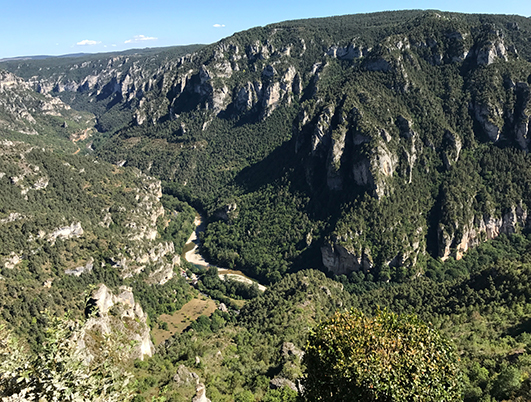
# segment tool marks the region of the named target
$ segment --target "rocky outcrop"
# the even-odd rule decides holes
[[[178,368],[176,373],[173,378],[173,380],[179,388],[180,386],[199,385],[199,381],[200,381],[199,377],[195,372],[191,371],[185,366],[181,364]]]
[[[352,272],[357,271],[369,272],[373,266],[373,263],[370,254],[366,254],[365,251],[358,253],[351,249],[337,243],[327,243],[321,247],[322,263],[329,271],[336,275],[347,275]]]
[[[238,214],[238,206],[236,203],[232,202],[233,203],[229,203],[223,207],[214,212],[214,217],[218,219],[221,219],[225,221],[229,221],[237,218]]]
[[[64,121],[75,121],[77,125],[91,127],[94,123],[92,115],[84,112],[73,111],[70,106],[59,99],[47,94],[44,95],[34,92],[32,85],[28,82],[13,74],[0,69],[0,109],[2,113],[0,120],[0,129],[13,131],[28,135],[38,135],[51,129],[59,130],[60,124],[45,117],[46,116],[58,117]]]
[[[206,387],[203,383],[199,383],[196,387],[196,394],[192,400],[192,402],[211,402],[211,400],[206,397]]]
[[[124,346],[133,344],[126,357],[130,359],[142,359],[146,356],[152,356],[154,352],[154,346],[150,338],[150,331],[146,321],[147,317],[139,303],[135,302],[131,288],[122,286],[118,295],[113,294],[103,283],[98,289],[94,291],[87,303],[87,310],[89,317],[84,326],[79,342],[79,347],[85,350],[90,355],[94,357],[98,352],[98,340],[102,335],[119,334]]]
[[[292,356],[294,356],[300,360],[304,355],[304,351],[303,351],[298,348],[291,342],[284,342],[282,345],[281,350],[282,356],[287,359],[288,359]]]
[[[531,91],[528,83],[518,82],[515,86],[515,93],[517,100],[517,106],[514,114],[515,124],[514,122],[515,138],[517,143],[523,150],[528,151],[531,140]]]
[[[270,381],[270,388],[273,389],[280,389],[284,387],[288,387],[294,391],[298,391],[296,384],[292,381],[288,379],[279,377],[275,378]]]
[[[443,160],[446,169],[450,169],[450,168],[459,158],[462,147],[462,143],[460,137],[456,134],[451,132],[448,129],[445,133],[443,140],[444,141]]]
[[[22,257],[22,253],[16,254],[18,253],[12,252],[10,254],[2,259],[3,266],[8,269],[13,269],[23,260]]]
[[[71,225],[58,228],[49,234],[47,236],[47,240],[53,244],[54,244],[57,238],[63,239],[67,239],[75,237],[79,237],[83,235],[84,231],[82,227],[80,222],[72,223]]]
[[[527,211],[520,206],[514,206],[511,210],[498,217],[488,216],[476,217],[462,227],[456,222],[451,226],[447,226],[440,224],[438,228],[439,250],[439,256],[443,261],[452,256],[457,260],[461,259],[463,255],[466,251],[482,242],[496,238],[501,234],[509,235],[520,231],[521,229],[529,227],[530,223]],[[460,237],[456,237],[456,233],[461,233]]]
[[[234,100],[234,106],[238,112],[245,112],[250,110],[258,103],[262,96],[262,86],[261,82],[247,82],[247,83],[238,90],[237,89],[237,94]]]
[[[495,123],[501,121],[502,117],[502,112],[497,105],[479,104],[477,103],[473,105],[473,109],[474,115],[476,119],[480,124],[490,141],[495,142],[500,138],[501,127]]]
[[[339,191],[343,189],[343,181],[340,173],[341,161],[345,147],[346,132],[347,132],[346,128],[341,127],[334,133],[335,135],[331,136],[331,145],[329,148],[329,152],[327,164],[327,185],[330,190]]]
[[[507,50],[504,43],[503,39],[499,36],[499,32],[497,32],[498,37],[493,41],[489,41],[479,47],[476,51],[476,61],[478,65],[489,65],[493,63],[498,59],[506,61],[508,60],[507,54]]]
[[[84,266],[80,266],[73,269],[67,270],[65,270],[65,274],[79,277],[80,276],[84,273],[89,273],[92,271],[94,264],[94,260],[91,256]]]
[[[346,46],[342,46],[334,45],[329,48],[326,53],[329,56],[337,58],[341,60],[351,60],[358,59],[365,56],[370,52],[371,48],[366,48],[362,46],[355,43],[351,43]]]

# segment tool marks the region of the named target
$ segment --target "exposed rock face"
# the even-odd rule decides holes
[[[229,203],[224,207],[214,213],[214,216],[225,221],[230,221],[228,220],[235,219],[238,215],[238,207],[236,203]]]
[[[9,256],[5,257],[4,257],[3,261],[2,261],[5,268],[10,269],[14,269],[21,261],[22,263],[22,259],[21,255],[14,253],[16,252],[11,252]]]
[[[445,149],[443,153],[443,162],[448,170],[459,158],[460,153],[462,148],[462,144],[461,140],[459,136],[447,130],[445,134],[444,139],[446,143]]]
[[[288,387],[294,391],[298,391],[297,387],[294,382],[288,379],[279,377],[272,379],[270,382],[270,387],[273,389],[279,389],[284,387]]]
[[[501,128],[494,123],[494,119],[501,119],[502,113],[497,106],[493,105],[491,106],[483,104],[475,104],[473,107],[475,117],[482,127],[485,133],[492,142],[498,141],[500,134]]]
[[[339,46],[335,45],[329,48],[326,54],[329,56],[337,58],[341,60],[352,60],[357,59],[363,57],[367,55],[371,49],[368,49],[361,46],[356,45],[355,43],[352,43],[347,46]]]
[[[154,352],[154,346],[150,338],[150,331],[146,321],[147,317],[144,313],[139,303],[135,302],[133,294],[130,288],[123,286],[120,289],[120,294],[114,295],[103,283],[92,295],[87,304],[87,310],[96,314],[88,319],[84,326],[82,335],[79,344],[81,348],[86,348],[88,353],[94,355],[97,351],[97,334],[104,335],[114,332],[119,333],[124,337],[124,342],[135,342],[129,353],[129,358],[132,359],[138,358],[143,359],[146,355],[151,357]]]
[[[254,83],[248,82],[238,90],[234,103],[236,110],[240,112],[244,112],[252,109],[258,102],[262,95],[262,90],[261,83],[256,82]]]
[[[82,236],[84,232],[80,222],[76,222],[78,223],[73,223],[69,226],[62,227],[55,230],[47,236],[48,241],[54,244],[57,238],[65,239]]]
[[[31,84],[11,73],[0,70],[0,107],[3,116],[0,120],[0,129],[10,130],[29,135],[38,135],[48,124],[55,124],[42,119],[42,116],[52,116],[69,120],[73,119],[79,124],[85,124],[90,128],[94,123],[93,116],[87,113],[82,113],[71,110],[70,106],[60,100],[49,95],[44,95],[34,92]],[[57,123],[57,127],[61,126]]]
[[[359,255],[355,252],[350,250],[343,246],[337,243],[327,243],[321,248],[322,260],[323,264],[328,270],[336,275],[348,274],[354,271],[358,271],[369,272],[373,265],[370,255],[368,255],[363,252]]]
[[[196,395],[192,400],[192,402],[212,402],[206,396],[206,386],[201,383],[197,385],[196,390]]]
[[[493,42],[487,42],[477,50],[476,57],[476,61],[478,65],[489,65],[493,63],[497,59],[502,59],[507,62],[507,51],[504,43],[502,39],[498,36]]]
[[[70,270],[65,270],[65,274],[70,275],[79,276],[83,274],[84,273],[89,273],[92,271],[93,267],[94,259],[90,257],[85,266],[80,266]]]
[[[518,144],[523,150],[527,151],[529,150],[531,127],[531,91],[529,85],[523,82],[518,82],[516,85],[515,92],[518,102],[519,107],[515,111],[515,138]]]
[[[180,365],[177,370],[177,373],[174,375],[173,380],[176,384],[178,386],[199,385],[199,377],[196,373],[191,371],[184,365]]]
[[[486,240],[494,239],[501,234],[509,235],[517,232],[523,228],[527,228],[530,224],[528,215],[528,211],[519,206],[516,206],[499,218],[490,216],[477,217],[467,224],[461,229],[462,237],[456,237],[455,232],[460,229],[458,224],[454,224],[454,227],[446,227],[441,224],[438,229],[439,247],[439,255],[442,260],[446,260],[449,256],[454,256],[457,260],[461,259],[464,253],[469,249]]]
[[[296,347],[293,343],[289,342],[284,342],[281,349],[283,357],[288,358],[291,356],[296,356],[299,360],[300,358],[301,360],[304,355],[304,351],[303,351]]]

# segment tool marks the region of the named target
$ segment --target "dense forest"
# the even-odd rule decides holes
[[[406,400],[525,401],[531,396],[530,220],[531,20],[520,16],[472,15],[415,10],[282,22],[237,33],[215,44],[41,60],[10,60],[0,65],[0,397],[25,396],[27,400],[76,398],[78,383],[68,372],[90,379],[85,385],[88,400],[185,401],[206,396],[213,401],[249,401],[352,400]],[[183,256],[198,213],[207,225],[199,235],[200,252],[212,266],[189,264]],[[266,291],[220,274],[219,268],[237,270],[267,286]],[[144,325],[152,335],[148,342],[127,336]],[[83,355],[99,348],[102,354]]]

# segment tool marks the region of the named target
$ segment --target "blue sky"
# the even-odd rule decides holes
[[[73,53],[92,53],[123,50],[133,48],[155,47],[199,43],[211,43],[242,30],[285,20],[401,9],[435,9],[447,11],[478,13],[518,14],[527,17],[531,16],[531,1],[527,0],[470,0],[422,1],[417,0],[403,1],[372,0],[363,2],[310,0],[302,1],[272,0],[256,2],[247,0],[214,1],[208,0],[199,1],[135,0],[82,0],[13,0],[3,5],[0,17],[0,58],[34,55],[57,55]]]

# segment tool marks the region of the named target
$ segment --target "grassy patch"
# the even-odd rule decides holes
[[[178,311],[172,315],[164,314],[158,317],[159,322],[166,322],[168,326],[168,330],[164,330],[160,328],[153,329],[152,332],[155,344],[157,346],[169,338],[176,333],[182,333],[184,329],[188,327],[191,322],[195,320],[201,315],[210,316],[217,308],[216,303],[211,299],[205,298],[204,296],[198,295],[187,303]]]

